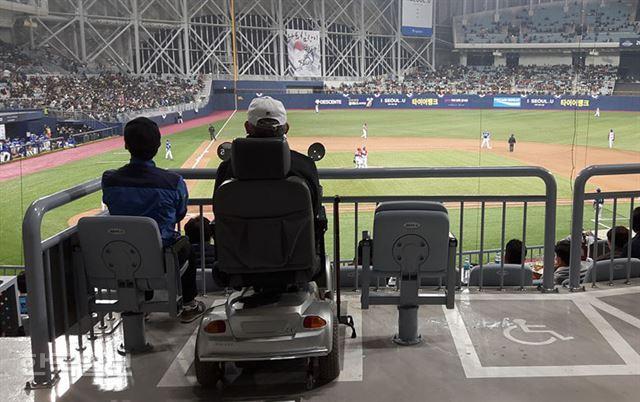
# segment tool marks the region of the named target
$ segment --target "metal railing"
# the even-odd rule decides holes
[[[629,237],[627,247],[627,282],[630,278],[631,244],[632,212],[634,208],[634,199],[640,197],[640,188],[634,191],[599,193],[585,193],[586,182],[591,178],[597,176],[640,174],[640,163],[632,164],[595,165],[587,167],[579,173],[575,180],[574,186],[571,234],[571,239],[581,239],[583,233],[584,205],[586,200],[602,200],[609,199],[613,200],[612,228],[616,227],[618,211],[618,199],[629,199],[629,217],[625,224],[629,224]],[[571,241],[569,284],[570,290],[585,290],[581,285],[581,242]],[[594,208],[595,236],[597,240],[600,223],[599,207]],[[609,269],[609,283],[613,282],[613,265],[611,262]],[[615,244],[615,231],[613,231],[611,244]],[[612,263],[613,261],[614,253],[613,249],[609,256]],[[592,276],[592,282],[595,282],[596,272]]]
[[[81,306],[84,295],[78,294],[78,287],[71,284],[67,285],[65,279],[71,275],[78,282],[75,271],[77,267],[70,255],[77,243],[76,227],[70,227],[46,239],[42,239],[42,221],[47,212],[99,191],[101,187],[100,179],[96,179],[39,199],[31,204],[25,213],[22,231],[28,293],[28,303],[34,376],[33,386],[50,386],[57,376],[52,368],[51,354],[55,355],[56,334],[63,334],[69,355],[71,326],[78,337],[78,344],[82,349],[82,335],[88,331],[93,334],[94,317],[85,306]],[[458,202],[460,206],[460,244],[463,236],[462,231],[465,205],[480,203],[482,217],[487,203],[499,202],[503,209],[502,234],[502,249],[504,249],[504,213],[507,203],[522,203],[524,207],[523,241],[526,240],[526,205],[531,202],[543,202],[546,208],[544,234],[544,290],[553,290],[553,250],[555,235],[557,188],[555,180],[549,171],[541,167],[513,167],[389,168],[374,168],[358,170],[344,169],[321,169],[319,173],[322,180],[424,178],[515,177],[532,177],[541,179],[545,185],[545,195],[489,196],[453,196],[331,197],[325,197],[323,201],[332,204],[336,212],[339,204],[370,202],[405,199],[438,200],[444,202]],[[210,180],[215,178],[216,169],[173,169],[187,180],[199,179]],[[340,213],[333,215],[334,265],[340,266]],[[211,198],[190,199],[188,204],[198,206],[200,217],[204,215],[204,207],[211,204]],[[206,290],[205,258],[201,258],[202,285]],[[89,329],[79,323],[88,317],[90,322]],[[487,251],[483,249],[484,228],[482,229],[480,254]],[[458,251],[460,260],[465,253],[462,248]],[[62,296],[54,300],[54,291]],[[68,292],[67,286],[72,286],[74,291]],[[202,248],[201,257],[205,256]]]

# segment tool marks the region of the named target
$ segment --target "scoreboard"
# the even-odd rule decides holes
[[[401,31],[404,36],[425,37],[431,37],[433,33],[433,0],[402,0],[402,22]]]

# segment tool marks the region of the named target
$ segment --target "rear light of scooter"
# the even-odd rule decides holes
[[[322,317],[317,316],[313,315],[315,316],[306,316],[303,321],[303,327],[309,329],[317,329],[325,327],[327,323],[326,322]]]
[[[213,334],[217,334],[226,332],[226,324],[224,320],[216,320],[210,322],[205,325],[204,330],[207,333]]]

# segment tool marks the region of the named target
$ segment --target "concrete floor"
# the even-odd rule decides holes
[[[100,336],[81,354],[75,350],[76,340],[71,338],[72,363],[64,362],[67,351],[64,338],[56,344],[61,380],[53,390],[24,391],[24,384],[30,377],[29,341],[25,338],[5,338],[0,340],[0,387],[3,401],[67,401],[256,400],[282,401],[301,400],[334,401],[527,401],[637,401],[640,394],[640,281],[632,285],[601,286],[582,293],[541,294],[534,290],[507,292],[490,291],[476,292],[465,291],[457,297],[455,310],[446,310],[439,306],[424,306],[419,309],[420,331],[425,341],[417,346],[401,347],[390,341],[396,329],[397,311],[394,306],[373,306],[368,310],[361,310],[357,293],[344,293],[344,305],[356,321],[359,338],[349,339],[350,330],[341,327],[342,374],[336,381],[307,392],[304,386],[304,365],[294,361],[258,364],[242,368],[228,367],[225,386],[215,390],[204,390],[197,385],[192,364],[195,324],[180,324],[160,314],[152,316],[147,326],[148,338],[155,348],[151,354],[123,358],[115,352],[122,336],[119,328],[111,335]],[[215,303],[215,296],[207,296],[207,303]]]

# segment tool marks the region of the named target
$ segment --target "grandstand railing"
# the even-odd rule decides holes
[[[635,174],[640,174],[640,163],[635,164],[599,165],[590,166],[581,171],[576,178],[574,185],[571,239],[582,239],[583,231],[584,207],[585,201],[600,199],[611,200],[613,206],[611,228],[617,227],[618,209],[619,199],[629,199],[629,219],[620,223],[628,226],[630,233],[627,248],[627,270],[626,281],[629,282],[631,273],[630,267],[631,259],[631,242],[632,214],[635,198],[640,198],[640,188],[633,191],[590,193],[585,193],[586,184],[589,179],[596,176],[626,175]],[[571,241],[569,289],[573,291],[585,289],[581,284],[580,272],[581,264],[581,242]],[[597,240],[600,225],[598,209],[594,207],[594,235]],[[609,265],[609,283],[613,284],[613,264]],[[592,276],[592,285],[595,286],[596,277],[595,272]],[[612,243],[615,243],[615,230],[612,234]],[[611,262],[615,253],[611,252]],[[597,253],[593,259],[595,264]]]
[[[42,221],[47,212],[101,190],[99,178],[42,198],[33,202],[26,211],[23,222],[23,244],[28,292],[28,305],[34,377],[33,386],[50,386],[56,381],[56,338],[63,335],[68,359],[71,353],[70,337],[76,334],[78,349],[83,350],[83,337],[88,331],[94,340],[94,325],[104,323],[104,315],[91,314],[82,301],[88,296],[79,294],[78,277],[73,259],[78,245],[77,230],[75,226],[66,229],[47,239],[42,239]],[[544,202],[546,209],[544,235],[544,289],[553,290],[553,249],[555,233],[557,186],[554,178],[548,170],[538,167],[517,167],[390,168],[376,168],[356,170],[346,169],[322,169],[319,173],[322,180],[423,178],[502,177],[538,177],[545,183],[545,195],[490,196],[362,197],[325,197],[324,201],[333,204],[333,211],[339,211],[340,203],[375,202],[396,199],[414,199],[437,200],[445,202],[459,202],[462,222],[465,203],[480,203],[482,217],[487,203],[500,202],[503,208],[502,245],[504,249],[504,215],[507,203],[523,203],[526,217],[526,207],[528,202]],[[185,179],[198,180],[210,180],[215,178],[216,169],[176,169]],[[333,213],[334,264],[339,265],[340,253],[340,214]],[[211,198],[190,199],[190,205],[198,205],[201,217],[204,212],[204,207],[211,204]],[[206,290],[205,267],[200,267],[203,281],[202,286]],[[481,254],[484,221],[483,217],[481,240]],[[461,244],[464,235],[461,231],[459,238]],[[460,259],[465,251],[459,249]],[[526,236],[526,223],[522,234]]]

